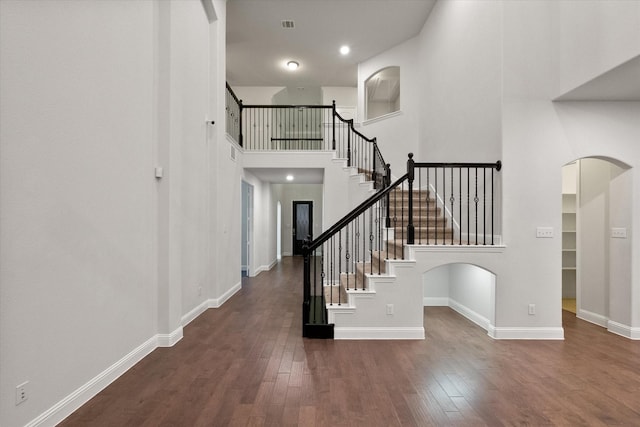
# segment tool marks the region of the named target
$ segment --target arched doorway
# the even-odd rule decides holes
[[[632,185],[631,168],[626,164],[611,158],[597,157],[581,158],[563,167],[563,178],[562,289],[563,299],[574,297],[576,317],[594,323],[618,333],[616,325],[631,325],[631,241],[627,236],[631,223]]]

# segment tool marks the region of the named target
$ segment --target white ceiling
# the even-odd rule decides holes
[[[227,80],[233,86],[357,86],[357,64],[415,36],[420,32],[436,0],[228,0],[227,7]],[[284,69],[283,64],[290,59],[300,63],[300,67],[295,73]],[[347,56],[340,55],[339,48],[345,44],[351,46],[351,53]],[[283,29],[281,20],[293,20],[296,26],[292,29]]]
[[[320,168],[245,168],[245,170],[249,172],[264,182],[280,184],[323,184],[324,170]],[[294,177],[294,181],[287,181],[286,176],[290,174]]]

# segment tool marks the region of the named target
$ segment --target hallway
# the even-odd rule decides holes
[[[271,270],[243,280],[243,289],[219,309],[210,309],[185,328],[184,338],[172,348],[159,348],[63,422],[61,426],[220,426],[233,425],[376,426],[589,425],[635,425],[640,417],[640,343],[618,337],[563,311],[566,341],[494,341],[485,332],[447,307],[425,307],[426,341],[340,341],[308,340],[301,338],[301,257],[286,257]]]

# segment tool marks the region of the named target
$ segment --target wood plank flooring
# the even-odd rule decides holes
[[[219,309],[210,309],[185,328],[183,340],[173,347],[156,350],[67,419],[60,426],[362,426],[581,426],[640,426],[640,342],[627,340],[564,312],[565,341],[494,341],[484,331],[445,306],[425,308],[426,341],[344,341],[310,340],[301,338],[301,258],[286,258],[273,269],[254,278],[243,278],[243,289]]]

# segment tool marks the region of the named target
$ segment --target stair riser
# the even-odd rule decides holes
[[[436,227],[434,226],[442,227],[443,223],[446,226],[448,222],[447,218],[429,217],[413,217],[413,225],[417,227],[419,226],[424,227]],[[395,222],[391,219],[391,227],[403,227],[408,225],[409,219],[407,218],[398,218]]]
[[[444,236],[448,239],[451,237],[452,231],[451,229],[447,229],[438,229],[437,231],[434,229],[426,231],[426,230],[414,230],[414,235],[416,238],[419,236],[423,238],[429,237],[433,239],[437,237],[440,239]],[[400,238],[404,235],[405,240],[407,236],[407,230],[405,229],[401,230],[396,228],[396,237]],[[454,238],[458,238],[457,233],[454,233]]]

